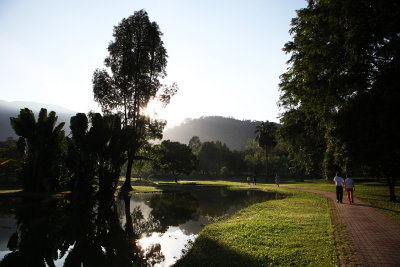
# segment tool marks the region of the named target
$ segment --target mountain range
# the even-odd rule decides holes
[[[164,131],[164,140],[168,139],[172,141],[178,141],[182,143],[188,144],[189,140],[194,136],[199,136],[201,142],[210,141],[220,141],[225,144],[231,149],[241,150],[245,148],[248,138],[255,138],[255,128],[261,122],[248,120],[240,120],[218,116],[209,116],[195,119],[186,119],[183,123],[178,126],[168,129]],[[70,131],[69,126],[70,117],[75,115],[76,112],[65,108],[61,106],[41,103],[22,101],[15,101],[11,102],[0,100],[0,142],[10,137],[17,138],[15,133],[10,124],[10,117],[17,117],[21,108],[29,108],[35,113],[36,117],[42,107],[47,108],[48,112],[53,111],[57,113],[58,119],[57,123],[65,122],[64,130],[68,135]]]
[[[201,117],[197,119],[187,119],[180,125],[164,131],[163,139],[168,139],[172,141],[178,141],[182,143],[188,144],[189,140],[194,136],[199,136],[201,142],[210,141],[220,141],[226,144],[230,149],[237,150],[242,150],[244,149],[249,138],[255,138],[255,134],[256,126],[260,123],[259,121],[243,120],[218,116],[209,116],[207,117]]]
[[[15,117],[19,115],[20,109],[27,108],[31,109],[35,113],[36,119],[39,112],[42,107],[46,108],[48,112],[55,111],[58,117],[57,123],[65,122],[64,130],[65,130],[67,135],[69,132],[69,127],[70,117],[75,115],[76,112],[65,108],[61,106],[54,105],[34,102],[22,101],[14,101],[10,102],[2,100],[0,100],[0,141],[3,141],[9,137],[18,138],[14,131],[11,127],[10,122],[10,117]]]

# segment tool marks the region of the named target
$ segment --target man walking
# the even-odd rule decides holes
[[[336,172],[336,175],[333,180],[335,182],[336,188],[336,193],[337,201],[338,203],[342,203],[343,199],[343,189],[344,179],[340,176],[339,172]]]

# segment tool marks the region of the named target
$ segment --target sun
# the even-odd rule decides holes
[[[154,100],[149,101],[148,105],[142,110],[142,114],[146,116],[148,116],[152,118],[156,118],[159,117],[160,113],[162,110],[162,104],[156,99],[152,99]]]

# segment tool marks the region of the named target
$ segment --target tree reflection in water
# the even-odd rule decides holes
[[[189,192],[181,192],[141,195],[136,195],[132,198],[128,195],[120,195],[118,200],[111,199],[88,197],[81,201],[74,200],[49,198],[45,199],[23,199],[21,205],[17,206],[14,214],[17,221],[16,232],[9,238],[8,247],[11,252],[6,255],[0,263],[0,266],[67,266],[151,266],[159,263],[167,265],[173,264],[180,255],[188,241],[193,241],[203,226],[209,223],[226,217],[240,209],[251,204],[277,198],[274,192],[267,193],[255,190],[246,191],[212,187],[195,187]]]
[[[160,225],[153,218],[148,222],[140,215],[138,210],[134,208],[134,213],[130,214],[130,197],[126,195],[124,199],[125,207],[125,224],[123,225],[117,210],[117,206],[114,200],[85,201],[78,203],[63,199],[24,199],[19,208],[15,212],[17,223],[17,231],[9,238],[8,247],[11,252],[6,255],[0,263],[0,266],[39,266],[62,266],[67,267],[78,266],[151,266],[160,262],[164,259],[160,249],[160,245],[155,244],[145,252],[137,245],[137,240],[141,233],[153,230]]]

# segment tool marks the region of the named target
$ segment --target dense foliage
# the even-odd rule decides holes
[[[350,173],[377,175],[385,177],[390,187],[392,201],[396,199],[393,188],[399,171],[400,143],[394,129],[399,112],[396,107],[399,85],[397,78],[400,73],[399,57],[400,35],[400,5],[398,1],[382,1],[368,0],[364,1],[328,0],[313,1],[309,0],[307,8],[297,11],[297,17],[292,20],[292,28],[293,40],[285,44],[284,51],[290,54],[289,69],[281,77],[281,90],[280,105],[286,109],[282,116],[280,134],[289,149],[290,156],[298,167],[309,173],[329,175],[335,168]]]
[[[112,198],[117,188],[118,183],[122,166],[126,160],[125,147],[129,133],[122,128],[120,117],[116,115],[102,115],[98,113],[93,113],[89,115],[90,123],[89,129],[89,121],[86,115],[82,113],[79,113],[71,118],[71,126],[72,138],[69,143],[69,151],[68,164],[72,177],[72,189],[75,197],[82,198],[92,191],[94,183],[98,184],[98,194],[103,197]],[[95,177],[98,180],[94,181]]]
[[[190,147],[184,144],[177,142],[173,142],[169,140],[164,140],[160,145],[156,145],[154,148],[155,159],[153,161],[153,165],[156,170],[160,170],[168,174],[172,174],[176,182],[178,182],[178,175],[184,174],[188,175],[196,169],[197,163],[197,158],[193,153]]]

